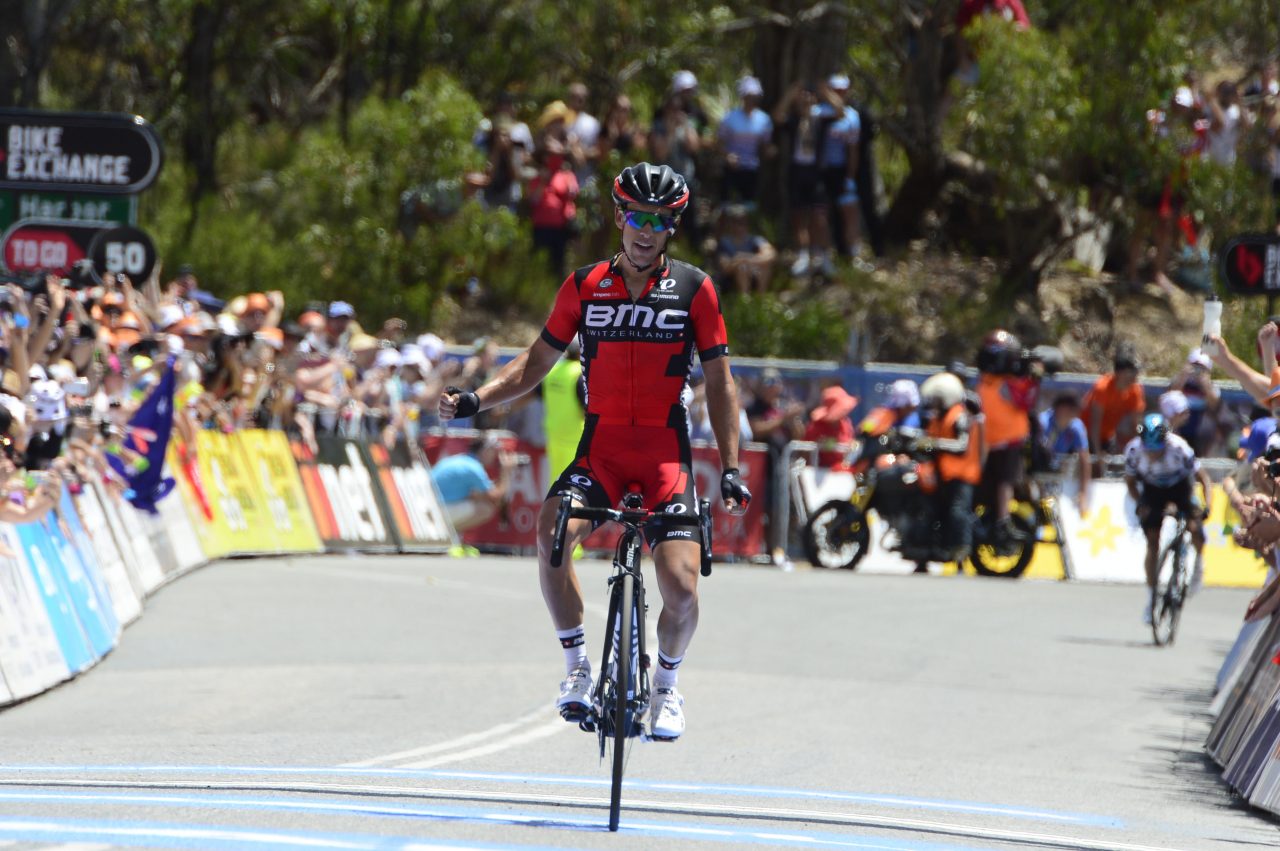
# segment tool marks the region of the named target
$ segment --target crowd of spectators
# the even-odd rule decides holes
[[[728,292],[761,292],[769,287],[779,254],[761,232],[762,169],[772,163],[786,168],[786,204],[792,212],[790,275],[834,275],[837,256],[862,269],[870,269],[862,235],[864,217],[876,215],[859,184],[873,180],[864,112],[850,101],[850,79],[842,74],[796,85],[782,97],[772,115],[761,108],[764,91],[758,78],[743,75],[736,83],[737,102],[720,116],[712,117],[704,106],[695,74],[679,69],[647,122],[635,115],[631,99],[623,93],[599,105],[603,120],[593,115],[591,93],[583,83],[572,83],[563,95],[531,113],[532,126],[519,118],[514,97],[502,94],[476,132],[472,143],[486,155],[485,169],[466,175],[465,186],[486,205],[508,209],[527,219],[535,247],[545,252],[551,273],[563,277],[569,267],[570,249],[592,210],[582,205],[609,203],[606,182],[619,165],[641,160],[669,165],[688,180],[695,198],[681,221],[681,234],[704,254],[721,286]]]

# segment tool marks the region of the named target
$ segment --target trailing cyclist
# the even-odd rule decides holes
[[[1159,536],[1166,508],[1171,505],[1186,519],[1196,553],[1191,588],[1197,587],[1202,580],[1204,536],[1201,520],[1208,515],[1211,481],[1190,446],[1183,438],[1171,432],[1165,417],[1159,413],[1148,413],[1138,426],[1138,434],[1125,447],[1125,484],[1136,505],[1135,512],[1146,538],[1145,572],[1149,593],[1144,615],[1144,623],[1151,624],[1158,579]],[[1193,489],[1195,479],[1202,484],[1206,502],[1201,502]]]
[[[687,410],[682,400],[696,356],[701,360],[710,419],[722,462],[721,495],[726,509],[740,515],[752,497],[738,471],[739,406],[729,366],[727,337],[717,291],[704,271],[668,257],[666,250],[691,197],[685,179],[669,167],[642,163],[624,168],[614,181],[615,224],[621,233],[620,251],[609,259],[579,268],[563,282],[540,338],[473,393],[447,387],[439,402],[440,420],[468,416],[516,398],[537,386],[576,336],[580,338],[586,389],[586,422],[576,456],[552,486],[538,518],[540,585],[564,653],[567,671],[557,704],[566,720],[578,723],[590,708],[593,678],[584,636],[583,597],[568,553],[592,531],[591,521],[570,520],[562,569],[549,566],[556,515],[562,499],[571,498],[594,507],[614,507],[632,484],[639,485],[648,508],[671,515],[697,513]],[[699,529],[685,525],[649,523],[644,530],[654,558],[663,606],[658,622],[658,666],[652,677],[651,735],[672,740],[685,731],[683,700],[676,688],[678,670],[698,622],[697,582],[701,558]]]

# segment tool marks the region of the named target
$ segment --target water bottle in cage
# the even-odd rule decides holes
[[[631,678],[627,694],[627,699],[634,699],[636,686],[640,676],[639,657],[639,628],[638,619],[633,616],[632,621],[632,630],[631,647],[632,651],[631,670]],[[615,671],[617,650],[620,644],[621,612],[615,618],[613,625],[613,640]]]

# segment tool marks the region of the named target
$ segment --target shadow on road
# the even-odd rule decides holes
[[[1118,639],[1102,638],[1090,636],[1060,636],[1057,640],[1063,643],[1091,646],[1159,649],[1150,640]]]

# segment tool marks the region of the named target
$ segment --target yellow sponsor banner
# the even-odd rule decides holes
[[[1145,544],[1123,482],[1097,482],[1091,487],[1090,512],[1082,518],[1077,514],[1074,500],[1066,497],[1060,506],[1076,578],[1096,581],[1145,582],[1143,563]],[[1266,566],[1253,551],[1238,547],[1231,538],[1232,525],[1240,520],[1229,508],[1225,494],[1219,485],[1213,487],[1211,513],[1205,525],[1206,541],[1204,553],[1205,585],[1257,588],[1261,586],[1266,574]],[[1063,579],[1061,549],[1052,542],[1053,529],[1041,528],[1041,539],[1025,574],[1027,578]]]
[[[233,434],[232,440],[240,449],[245,467],[258,490],[259,498],[274,534],[277,551],[293,553],[323,552],[324,546],[307,502],[305,491],[287,439],[281,431],[247,430]]]
[[[195,459],[195,447],[187,449],[175,431],[167,450],[166,461],[169,473],[177,482],[179,495],[194,530],[201,549],[207,559],[216,559],[230,553],[228,540],[218,535],[214,525],[214,513],[199,465]]]
[[[266,553],[278,551],[274,527],[259,495],[260,490],[252,477],[236,442],[221,432],[203,430],[197,433],[197,456],[206,494],[213,511],[213,526],[216,538],[226,542],[225,551],[232,553]]]

